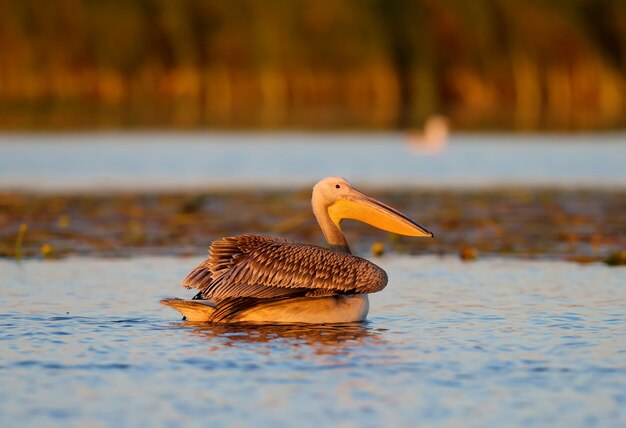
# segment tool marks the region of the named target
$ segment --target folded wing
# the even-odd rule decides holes
[[[294,242],[282,239],[255,235],[244,235],[224,238],[214,242],[209,249],[209,257],[192,271],[183,282],[184,287],[199,289],[204,299],[210,299],[218,303],[225,300],[244,298],[266,299],[373,293],[381,290],[387,285],[387,275],[381,268],[362,258],[321,248],[316,246]]]

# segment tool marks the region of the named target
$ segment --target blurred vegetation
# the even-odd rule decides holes
[[[311,211],[309,189],[289,191],[248,191],[98,194],[55,194],[0,192],[0,257],[63,257],[69,255],[106,256],[125,256],[146,254],[189,255],[204,256],[211,241],[221,237],[249,233],[283,236],[295,240],[324,245],[324,238]],[[569,259],[584,262],[606,260],[610,264],[623,264],[626,245],[626,191],[597,190],[500,189],[464,191],[438,189],[426,191],[398,191],[372,192],[373,196],[399,209],[426,226],[435,234],[435,239],[417,239],[390,234],[356,221],[345,221],[344,228],[353,250],[359,255],[404,253],[413,254],[452,254],[468,260],[490,255]]]
[[[526,130],[545,129],[605,129],[626,126],[626,2],[622,0],[292,0],[238,0],[220,1],[184,0],[54,0],[0,0],[0,129],[148,127],[226,127],[406,128],[419,126],[428,115],[439,112],[450,116],[457,129],[509,128]]]

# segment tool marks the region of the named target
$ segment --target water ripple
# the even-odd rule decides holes
[[[586,425],[623,426],[626,422],[626,290],[623,270],[555,262],[483,260],[469,266],[453,259],[388,257],[378,260],[390,275],[389,288],[372,297],[369,322],[335,326],[214,326],[180,321],[179,315],[157,303],[163,295],[185,295],[178,285],[187,265],[192,266],[197,260],[168,258],[119,260],[71,259],[50,263],[26,260],[21,266],[0,261],[2,288],[0,321],[0,372],[7,388],[0,389],[0,422],[1,426],[64,425],[204,425],[208,413],[212,424],[220,426],[242,425],[287,426],[296,421],[303,426],[347,425],[384,426],[446,425],[511,426],[575,426]],[[24,300],[22,291],[27,285],[41,291],[36,300]],[[113,277],[91,275],[95,268],[117,273]],[[158,268],[159,275],[146,275],[146,265]]]

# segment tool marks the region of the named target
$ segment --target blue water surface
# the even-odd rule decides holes
[[[69,190],[118,189],[172,189],[194,187],[291,187],[310,186],[324,176],[341,175],[361,186],[398,187],[437,187],[513,186],[626,187],[626,133],[526,135],[522,134],[454,134],[440,151],[428,152],[413,149],[405,135],[388,133],[362,133],[159,133],[139,132],[135,133],[0,134],[0,189]]]
[[[70,258],[58,261],[0,261],[0,426],[269,426],[274,427],[377,426],[626,426],[626,269],[548,261],[485,259],[466,264],[454,258],[387,256],[376,260],[390,275],[388,288],[372,296],[370,314],[367,323],[335,326],[214,326],[182,322],[178,313],[157,303],[164,296],[192,296],[178,283],[200,259],[167,257],[119,259]]]

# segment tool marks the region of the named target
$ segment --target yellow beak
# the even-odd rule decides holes
[[[341,199],[329,206],[328,211],[331,220],[338,226],[343,219],[354,219],[371,225],[377,228],[394,233],[409,236],[419,236],[434,237],[433,233],[396,210],[353,189],[352,188],[350,194],[346,197]]]

